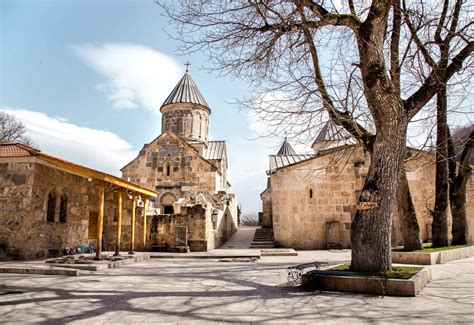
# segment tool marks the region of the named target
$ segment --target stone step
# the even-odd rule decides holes
[[[275,246],[273,245],[262,245],[256,246],[250,245],[250,248],[260,249],[275,248]]]
[[[274,244],[274,241],[253,241],[251,244],[259,245],[268,244]]]

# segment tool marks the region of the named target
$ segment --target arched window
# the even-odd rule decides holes
[[[48,194],[47,209],[47,213],[46,220],[50,222],[54,222],[55,220],[55,216],[56,200],[56,196],[53,190]]]
[[[313,191],[311,188],[309,191],[309,196],[311,200],[313,197]]]
[[[62,195],[60,201],[60,208],[59,221],[63,223],[66,223],[67,215],[67,208],[68,200],[66,195]]]
[[[167,163],[166,168],[166,176],[168,176],[168,178],[171,174],[171,164],[169,163]]]

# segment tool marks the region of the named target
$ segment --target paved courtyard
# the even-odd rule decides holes
[[[89,324],[110,323],[156,323],[183,324],[204,323],[293,323],[320,324],[425,323],[448,324],[459,323],[474,324],[474,257],[442,265],[432,266],[434,279],[417,298],[382,297],[369,295],[323,292],[305,292],[293,287],[287,287],[285,267],[297,263],[318,260],[327,260],[333,263],[349,261],[349,251],[315,251],[302,252],[296,257],[265,257],[256,262],[232,262],[213,259],[155,259],[76,277],[10,274],[0,274],[0,323],[85,323]]]

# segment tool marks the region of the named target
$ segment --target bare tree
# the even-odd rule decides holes
[[[402,33],[409,34],[402,23],[400,1],[373,0],[369,5],[365,2],[349,1],[347,5],[336,5],[332,2],[304,0],[284,1],[221,1],[201,0],[177,5],[173,2],[161,3],[167,14],[177,26],[177,38],[183,41],[183,50],[188,51],[206,50],[212,63],[218,70],[248,78],[256,90],[283,90],[298,95],[301,115],[309,111],[309,103],[318,107],[308,114],[327,113],[333,121],[345,128],[370,150],[372,156],[370,168],[359,199],[359,207],[351,227],[352,255],[351,270],[365,272],[379,272],[391,269],[391,230],[392,208],[395,201],[399,179],[405,157],[407,124],[449,79],[462,68],[464,61],[469,58],[474,48],[474,43],[467,39],[459,50],[452,53],[446,70],[441,76],[439,65],[432,66],[418,83],[412,81],[409,88],[405,86],[406,81],[401,75],[405,49],[400,47]],[[348,73],[342,74],[337,78],[326,69],[320,59],[320,54],[325,51],[324,42],[334,46],[334,40],[349,51],[337,61]],[[357,110],[352,111],[345,108],[344,99],[348,99],[353,106],[358,99],[365,112],[359,115]],[[346,96],[347,90],[359,87],[363,97]],[[362,117],[368,117],[368,125],[360,122]],[[409,47],[413,44],[408,41],[403,47]],[[375,132],[370,132],[370,125]]]
[[[432,239],[434,247],[448,246],[448,210],[449,200],[448,141],[449,137],[448,124],[448,98],[447,94],[448,82],[446,75],[453,51],[458,51],[469,39],[468,31],[472,31],[472,22],[461,15],[462,6],[470,6],[463,0],[443,1],[441,10],[428,6],[424,6],[423,3],[409,5],[403,0],[403,12],[404,18],[416,46],[411,54],[413,59],[422,63],[413,69],[419,74],[423,74],[426,69],[437,69],[438,73],[437,77],[441,82],[436,94],[436,182],[435,205],[433,211]]]
[[[30,146],[34,146],[33,142],[30,137],[26,136],[26,129],[23,123],[19,121],[12,115],[0,111],[0,142],[18,142]]]

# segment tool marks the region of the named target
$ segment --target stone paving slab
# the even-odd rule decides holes
[[[323,260],[333,264],[349,262],[350,251],[304,251],[297,256],[281,257],[264,257],[252,263],[224,263],[211,259],[154,259],[75,277],[38,275],[0,274],[0,323],[98,324],[102,323],[113,324],[217,324],[221,323],[328,324],[474,324],[474,257],[439,265],[430,266],[434,278],[418,297],[383,297],[371,295],[313,291],[303,291],[298,288],[286,286],[286,268],[293,264]],[[19,292],[1,295],[2,291]]]

